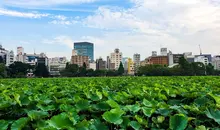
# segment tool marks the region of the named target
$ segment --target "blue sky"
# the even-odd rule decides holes
[[[140,53],[142,59],[148,57],[152,51],[159,51],[159,47],[166,47],[174,53],[192,52],[195,54],[199,54],[199,45],[201,45],[203,53],[210,53],[214,55],[220,54],[220,2],[217,0],[30,0],[0,0],[0,43],[7,49],[16,51],[16,46],[23,46],[26,53],[33,53],[35,49],[37,53],[44,52],[50,57],[65,56],[69,59],[71,55],[71,51],[74,42],[83,41],[93,42],[95,45],[95,58],[102,56],[104,58],[112,52],[117,47],[121,49],[125,57],[131,57],[135,53]]]

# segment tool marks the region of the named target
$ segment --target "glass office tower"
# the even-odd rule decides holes
[[[85,42],[77,42],[75,43],[74,44],[74,50],[76,50],[78,56],[79,55],[84,56],[88,56],[90,61],[94,61],[94,44],[93,43]]]

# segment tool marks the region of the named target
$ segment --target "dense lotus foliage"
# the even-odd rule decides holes
[[[209,129],[218,130],[220,127],[220,77],[124,77],[118,78],[64,78],[42,79],[10,79],[0,80],[0,130],[76,130],[123,130],[130,129],[139,130],[150,129],[157,130],[161,129],[180,130],[204,130]]]

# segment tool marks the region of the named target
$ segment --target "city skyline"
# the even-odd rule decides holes
[[[134,53],[140,53],[142,60],[151,55],[152,51],[160,52],[160,47],[166,47],[174,53],[193,52],[194,55],[199,54],[199,44],[204,54],[218,55],[220,46],[219,42],[220,38],[218,37],[220,25],[220,2],[208,0],[153,0],[122,0],[118,1],[114,0],[68,0],[58,0],[50,1],[34,0],[30,2],[23,0],[9,0],[0,2],[0,16],[1,22],[0,26],[2,31],[0,31],[0,43],[3,47],[16,52],[16,47],[23,46],[26,53],[33,53],[34,49],[38,53],[44,52],[50,57],[65,56],[70,59],[74,41],[75,42],[85,41],[94,43],[95,59],[100,57],[106,58],[116,48],[120,49],[124,56],[132,58]]]

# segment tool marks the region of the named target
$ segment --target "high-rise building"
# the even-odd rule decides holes
[[[215,70],[220,70],[220,55],[216,55],[218,56],[214,56],[212,60],[212,65],[213,65]]]
[[[107,56],[106,67],[109,71],[110,68],[110,65],[111,61],[109,56]]]
[[[152,51],[152,56],[157,56],[157,51]]]
[[[77,54],[76,49],[75,51],[73,48],[72,52],[72,56],[78,55]]]
[[[140,64],[140,54],[134,54],[133,57],[133,62],[138,65]]]
[[[112,52],[110,57],[111,63],[114,63],[115,65],[115,69],[118,69],[120,65],[120,64],[122,61],[122,51],[121,53],[119,49],[115,49],[113,54]]]
[[[128,57],[123,57],[122,60],[123,67],[125,64],[125,62],[130,58]]]
[[[182,57],[184,57],[184,54],[174,54],[170,51],[168,54],[168,65],[171,66],[177,64],[175,65],[179,64],[179,59]]]
[[[148,60],[148,64],[152,64],[161,65],[168,65],[168,56],[157,56],[153,57],[149,57]]]
[[[17,55],[24,55],[24,48],[22,47],[17,47]]]
[[[133,57],[134,67],[135,71],[137,71],[139,66],[140,66],[140,54],[134,54]]]
[[[107,56],[106,68],[109,70],[115,70],[115,63],[111,63],[111,60],[109,56]]]
[[[0,45],[0,54],[1,58],[3,61],[2,62],[7,66],[11,65],[14,61],[14,52],[13,51],[9,51],[2,47],[2,45]]]
[[[197,57],[202,57],[200,56],[207,58],[208,59],[208,63],[211,63],[212,61],[212,55],[210,54],[202,54],[200,55],[195,55],[195,59]]]
[[[17,61],[24,63],[25,61],[25,57],[26,59],[24,52],[24,48],[22,47],[17,47],[17,51],[16,60]]]
[[[13,51],[9,51],[11,52],[7,52],[6,58],[7,56],[6,62],[6,66],[8,66],[14,63],[14,56],[15,58],[14,53]]]
[[[196,56],[194,60],[194,62],[200,62],[204,64],[204,65],[208,65],[209,63],[208,57],[202,56]]]
[[[166,56],[167,56],[167,48],[161,48],[161,54],[159,55]]]
[[[89,69],[97,70],[96,69],[96,63],[94,62],[90,62],[89,65]]]
[[[126,73],[129,75],[134,75],[135,72],[134,63],[131,58],[128,58],[125,62],[124,68]]]
[[[72,56],[71,59],[71,64],[77,64],[77,65],[82,67],[84,63],[85,63],[88,68],[89,68],[89,57],[88,56],[74,55],[76,56]]]
[[[60,75],[60,71],[65,69],[66,68],[67,58],[65,57],[56,57],[52,58],[49,58],[49,69],[50,75],[52,75],[56,76]]]
[[[90,61],[94,61],[94,44],[93,43],[85,42],[78,42],[74,43],[74,50],[76,51],[77,55],[82,56],[88,56]]]
[[[105,61],[101,58],[100,58],[96,60],[96,69],[99,70],[106,70],[106,61]]]

